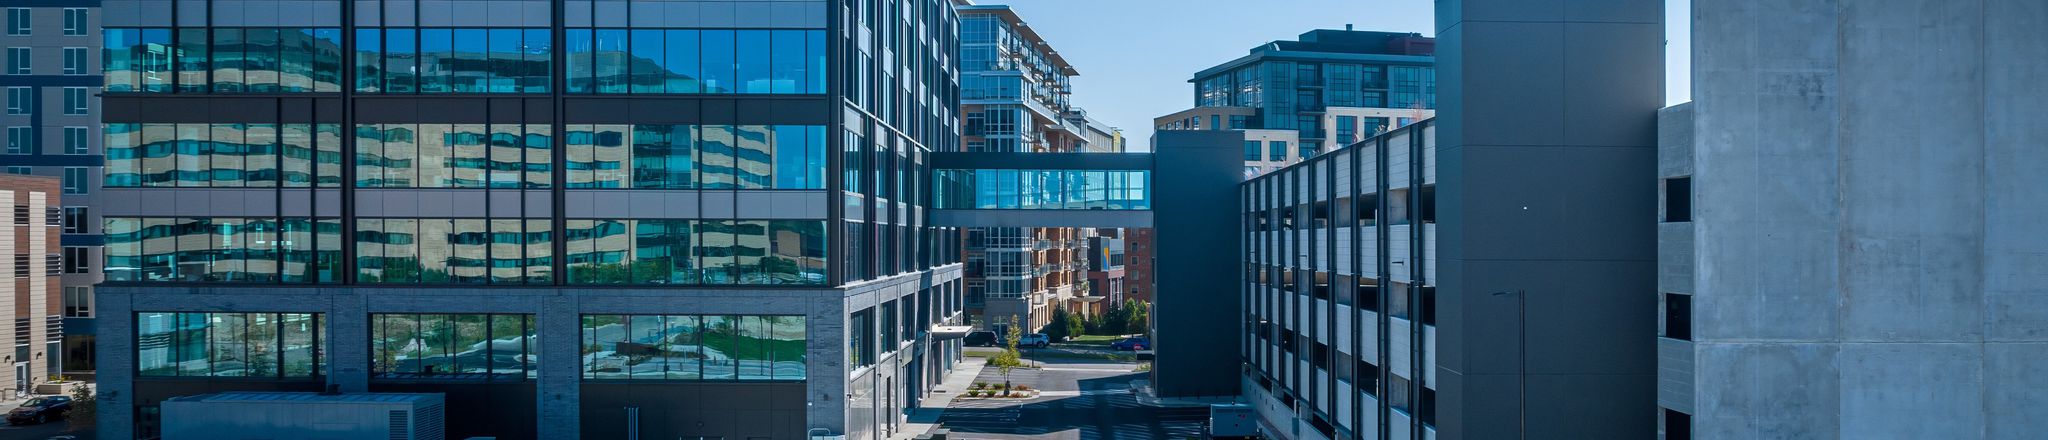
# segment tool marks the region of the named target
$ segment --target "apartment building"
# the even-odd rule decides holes
[[[0,302],[0,316],[12,317],[11,324],[0,328],[0,341],[10,341],[12,349],[0,353],[0,395],[9,398],[25,397],[39,384],[51,381],[63,371],[62,343],[64,332],[62,316],[61,276],[65,256],[59,252],[63,213],[60,193],[63,181],[53,177],[0,175],[0,205],[11,206],[12,217],[5,227],[0,229],[0,245],[11,258],[0,259],[0,271],[11,272],[11,281],[4,284],[7,301]]]
[[[94,369],[94,299],[91,287],[102,279],[99,265],[101,244],[99,213],[91,208],[102,179],[99,88],[101,65],[100,1],[54,0],[0,4],[0,12],[5,14],[5,28],[0,30],[0,63],[0,90],[4,90],[7,106],[0,119],[0,138],[6,149],[0,152],[0,165],[7,174],[47,176],[60,179],[64,205],[57,207],[65,214],[58,251],[66,257],[61,271],[63,331],[67,334],[61,352],[63,375],[88,377]]]
[[[905,409],[958,360],[958,345],[930,336],[933,324],[960,323],[963,306],[958,231],[928,225],[929,152],[958,150],[958,15],[945,0],[715,2],[528,0],[478,2],[429,0],[108,0],[103,2],[108,66],[102,94],[107,172],[93,205],[105,219],[107,276],[98,303],[111,318],[100,327],[101,438],[148,438],[157,433],[159,403],[176,396],[239,390],[444,393],[452,438],[804,438],[814,433],[880,440],[902,430]]]
[[[1437,235],[1435,125],[1428,119],[1268,173],[1243,183],[1244,291],[1243,400],[1255,406],[1266,426],[1288,439],[1433,438],[1436,428],[1436,239]]]
[[[1297,39],[1267,42],[1251,49],[1247,55],[1197,72],[1190,81],[1194,86],[1194,107],[1154,119],[1156,130],[1241,130],[1245,132],[1246,177],[1258,175],[1414,122],[1433,117],[1436,105],[1435,40],[1418,34],[1351,30],[1349,26],[1344,30],[1319,29],[1303,33]]]
[[[1071,77],[1080,74],[1008,5],[979,5],[959,1],[962,135],[959,151],[1061,153],[1100,151],[1119,147],[1120,138],[1092,127],[1084,113],[1071,104]],[[1077,298],[1086,297],[1088,228],[989,227],[968,229],[964,239],[968,306],[980,328],[1000,329],[1013,319],[1029,334],[1048,324],[1053,308],[1080,308]]]

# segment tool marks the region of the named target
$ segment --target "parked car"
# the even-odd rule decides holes
[[[1039,333],[1026,334],[1021,336],[1019,342],[1018,346],[1026,346],[1040,348],[1044,348],[1050,345],[1050,338],[1046,334]]]
[[[1149,349],[1150,345],[1148,338],[1140,337],[1132,337],[1123,339],[1115,342],[1110,345],[1111,349],[1118,351],[1136,351]]]
[[[62,396],[48,396],[31,399],[6,414],[6,419],[9,424],[18,425],[37,423],[43,423],[48,421],[62,419],[71,406],[71,398]]]
[[[991,331],[974,331],[967,334],[963,340],[963,344],[967,346],[990,347],[998,346],[999,342],[995,333]]]

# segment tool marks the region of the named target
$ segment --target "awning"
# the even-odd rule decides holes
[[[933,340],[944,340],[964,338],[968,333],[972,331],[972,326],[954,326],[934,325],[929,332],[930,336]]]

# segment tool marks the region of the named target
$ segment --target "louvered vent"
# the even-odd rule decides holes
[[[408,411],[398,410],[389,411],[389,421],[388,440],[408,440],[409,438],[407,434],[411,431]]]
[[[444,405],[436,405],[419,408],[417,420],[414,440],[444,440],[445,434]]]

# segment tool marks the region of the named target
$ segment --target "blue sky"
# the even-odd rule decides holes
[[[1250,48],[1269,41],[1294,38],[1304,31],[1317,28],[1340,29],[1350,23],[1357,29],[1434,34],[1433,0],[1184,0],[976,0],[981,4],[1008,4],[1082,74],[1074,79],[1074,101],[1097,119],[1123,129],[1133,150],[1147,147],[1152,118],[1193,106],[1192,89],[1187,81],[1194,72],[1245,55]],[[1667,57],[1667,103],[1688,101],[1689,62],[1682,57]],[[1690,0],[1667,0],[1667,22],[1683,26]],[[1687,30],[1671,27],[1669,49],[1688,51]]]

